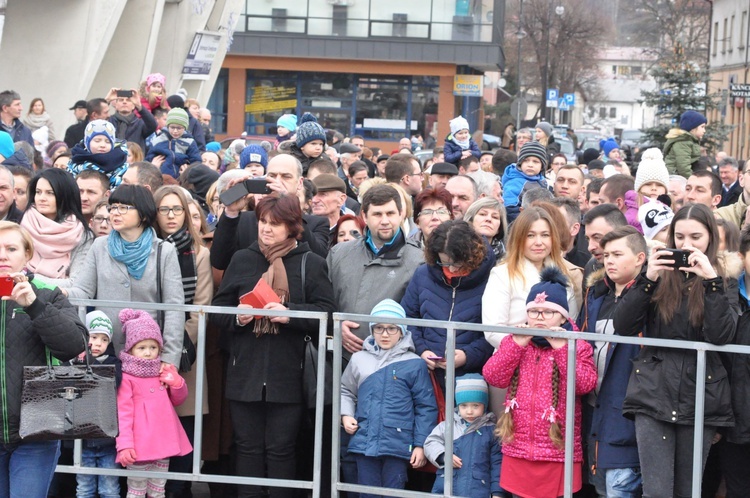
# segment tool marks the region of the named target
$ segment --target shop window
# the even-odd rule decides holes
[[[220,71],[208,102],[207,107],[211,112],[212,117],[211,122],[211,128],[214,133],[222,134],[227,132],[228,73],[228,69],[224,68]]]
[[[295,113],[298,104],[297,97],[297,74],[292,72],[274,71],[259,71],[249,70],[247,74],[247,90],[245,102],[245,130],[252,135],[273,135],[276,131],[276,120],[285,113]]]

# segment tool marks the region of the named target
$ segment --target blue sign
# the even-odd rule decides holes
[[[567,94],[563,94],[563,98],[568,106],[573,107],[575,104],[575,94],[573,93],[565,93]]]
[[[547,91],[546,100],[550,101],[553,100],[557,101],[559,92],[558,89],[547,89]]]
[[[560,98],[558,104],[558,109],[561,111],[569,111],[571,106],[569,104],[566,100],[565,98]]]

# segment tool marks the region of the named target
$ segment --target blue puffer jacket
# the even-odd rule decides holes
[[[388,456],[410,460],[414,447],[423,447],[425,440],[437,422],[437,410],[435,397],[426,363],[414,353],[414,347],[410,334],[407,330],[401,340],[389,350],[380,350],[371,334],[365,339],[363,351],[354,354],[341,379],[341,414],[356,417],[359,428],[351,439],[348,448],[349,452],[372,457]]]
[[[460,145],[455,142],[452,133],[445,139],[444,150],[444,162],[451,163],[457,166],[462,157],[463,149]],[[473,155],[478,159],[481,157],[481,150],[475,141],[471,137],[469,140],[469,149]]]
[[[502,458],[501,448],[494,434],[496,419],[494,413],[488,412],[470,424],[463,420],[456,411],[453,417],[454,454],[461,459],[461,468],[453,471],[453,495],[469,497],[487,497],[504,493],[499,483]],[[445,422],[441,422],[426,440],[424,449],[426,458],[438,468],[434,485],[432,490],[432,494],[443,494],[445,481]]]
[[[177,139],[173,139],[169,132],[165,132],[154,138],[153,144],[145,157],[146,161],[152,161],[156,156],[160,155],[165,157],[165,161],[161,166],[161,173],[170,175],[175,178],[179,177],[179,170],[182,165],[189,164],[202,161],[200,153],[196,142],[190,134],[186,133]]]
[[[409,318],[419,318],[431,320],[446,320],[458,322],[482,323],[482,298],[490,272],[496,263],[494,252],[487,245],[487,255],[478,268],[465,277],[453,278],[448,284],[440,267],[433,265],[421,265],[415,272],[400,303]],[[456,377],[467,373],[481,373],[482,368],[493,352],[493,348],[486,340],[482,332],[462,330],[456,330],[456,349],[465,352],[467,360],[464,366],[456,369]],[[425,351],[431,351],[439,356],[444,356],[446,348],[446,330],[437,328],[409,326],[414,341],[416,353],[420,355]],[[441,370],[440,380],[443,385],[445,372]]]
[[[529,190],[536,188],[549,188],[543,173],[532,176],[525,175],[514,163],[506,168],[502,178],[503,194],[503,201],[505,205],[509,224],[513,222],[520,212],[520,208],[523,195]]]
[[[634,359],[638,356],[641,347],[637,345],[610,343],[607,353],[604,374],[592,418],[592,424],[589,434],[589,444],[596,445],[596,461],[590,462],[590,466],[603,469],[640,467],[634,424],[633,420],[624,417],[622,413],[622,405],[625,397]],[[614,292],[614,283],[605,276],[603,269],[589,277],[589,287],[579,319],[579,330],[586,332],[596,332],[596,323],[600,309],[607,293]]]

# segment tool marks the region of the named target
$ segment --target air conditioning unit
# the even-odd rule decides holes
[[[351,6],[354,4],[354,0],[328,0],[328,3],[335,6]]]

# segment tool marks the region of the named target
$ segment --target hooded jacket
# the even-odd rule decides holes
[[[435,265],[421,265],[414,273],[401,302],[408,318],[418,318],[430,320],[445,320],[457,322],[482,323],[482,298],[490,272],[495,264],[495,255],[488,246],[487,254],[479,267],[466,276],[452,278],[448,283],[441,268]],[[462,350],[466,355],[466,364],[456,369],[456,377],[467,373],[480,373],[482,367],[492,354],[494,348],[485,340],[483,332],[456,330],[456,350]],[[431,351],[439,356],[444,356],[446,348],[446,330],[432,327],[410,326],[417,354],[421,355],[424,351]],[[444,371],[441,371],[440,381],[444,381]]]
[[[371,334],[364,341],[363,350],[354,354],[341,378],[341,415],[355,417],[358,423],[358,430],[351,438],[348,448],[348,452],[372,457],[389,456],[409,460],[415,447],[423,447],[427,437],[436,423],[438,413],[433,389],[426,363],[416,354],[409,330],[391,349],[384,350],[379,347]]]
[[[190,133],[186,132],[179,138],[174,138],[167,132],[161,134],[154,138],[152,145],[145,156],[145,160],[150,162],[158,155],[164,156],[165,160],[161,166],[161,173],[170,175],[174,178],[178,178],[180,174],[180,166],[202,161],[200,153],[196,141]]]
[[[737,318],[738,277],[741,264],[737,255],[724,254],[720,259],[727,279],[719,277],[701,281],[704,292],[704,326],[696,327],[689,322],[688,298],[684,297],[670,322],[665,322],[659,314],[657,303],[651,301],[660,281],[650,281],[644,274],[640,275],[619,304],[614,317],[614,326],[620,335],[633,336],[643,331],[645,337],[707,342],[719,345],[732,343],[735,337]],[[631,418],[639,413],[663,422],[684,425],[694,425],[697,358],[695,352],[690,350],[644,346],[635,360],[623,406],[623,413]],[[708,351],[706,355],[706,385],[705,426],[732,426],[734,422],[731,405],[730,388],[726,370],[721,361],[719,353]],[[690,277],[687,282],[694,281],[696,277]]]
[[[666,136],[667,140],[664,146],[663,153],[665,163],[670,175],[677,174],[686,178],[690,177],[692,173],[692,166],[701,156],[700,146],[697,139],[689,132],[678,128],[674,128],[669,130]]]
[[[520,208],[523,195],[529,190],[536,188],[548,188],[547,182],[542,171],[538,174],[533,176],[529,176],[522,172],[518,165],[512,164],[506,168],[502,178],[503,194],[503,201],[506,207],[508,223],[512,223],[520,213]]]
[[[510,334],[501,341],[499,349],[486,364],[483,369],[485,380],[494,387],[509,388],[516,368],[520,371],[516,395],[517,407],[511,410],[515,427],[513,440],[503,442],[502,453],[511,457],[532,461],[565,462],[565,450],[556,446],[549,437],[550,422],[546,419],[553,400],[553,359],[559,370],[558,403],[554,408],[562,431],[565,432],[565,420],[567,364],[567,344],[558,350],[548,347],[541,348],[532,342],[523,348],[515,342]],[[587,341],[577,340],[576,345],[574,454],[574,462],[583,462],[581,431],[582,410],[580,397],[594,389],[597,382],[597,371],[593,362],[591,345]]]
[[[498,495],[503,492],[499,484],[502,455],[499,442],[494,433],[496,421],[495,415],[489,411],[470,424],[463,420],[456,409],[453,414],[453,434],[454,440],[453,453],[462,460],[462,468],[453,470],[453,495],[469,497],[488,497],[492,495]],[[443,494],[445,482],[445,456],[446,420],[436,426],[425,442],[424,451],[426,458],[437,467],[436,478],[432,491],[433,494]]]
[[[23,150],[19,149],[14,152],[14,154],[2,161],[2,165],[7,167],[10,166],[19,166],[33,171],[33,166],[29,159]]]
[[[609,343],[606,354],[606,360],[604,372],[592,417],[592,424],[589,432],[590,444],[596,444],[595,460],[588,464],[601,469],[626,468],[640,467],[640,463],[636,441],[634,421],[623,416],[622,407],[634,359],[640,351],[640,346],[627,344]],[[614,293],[615,285],[606,275],[603,268],[591,275],[587,281],[588,289],[579,320],[580,331],[596,333],[596,326],[601,308],[607,294]],[[622,296],[614,298],[616,303],[621,302]],[[627,287],[622,294],[627,293]]]
[[[47,350],[56,359],[62,361],[70,360],[85,350],[89,333],[78,317],[77,310],[71,305],[58,288],[47,285],[30,275],[31,284],[37,298],[28,308],[20,307],[16,302],[9,300],[0,301],[0,389],[2,396],[0,415],[0,440],[4,445],[21,442],[19,434],[20,413],[24,366],[47,366]]]

